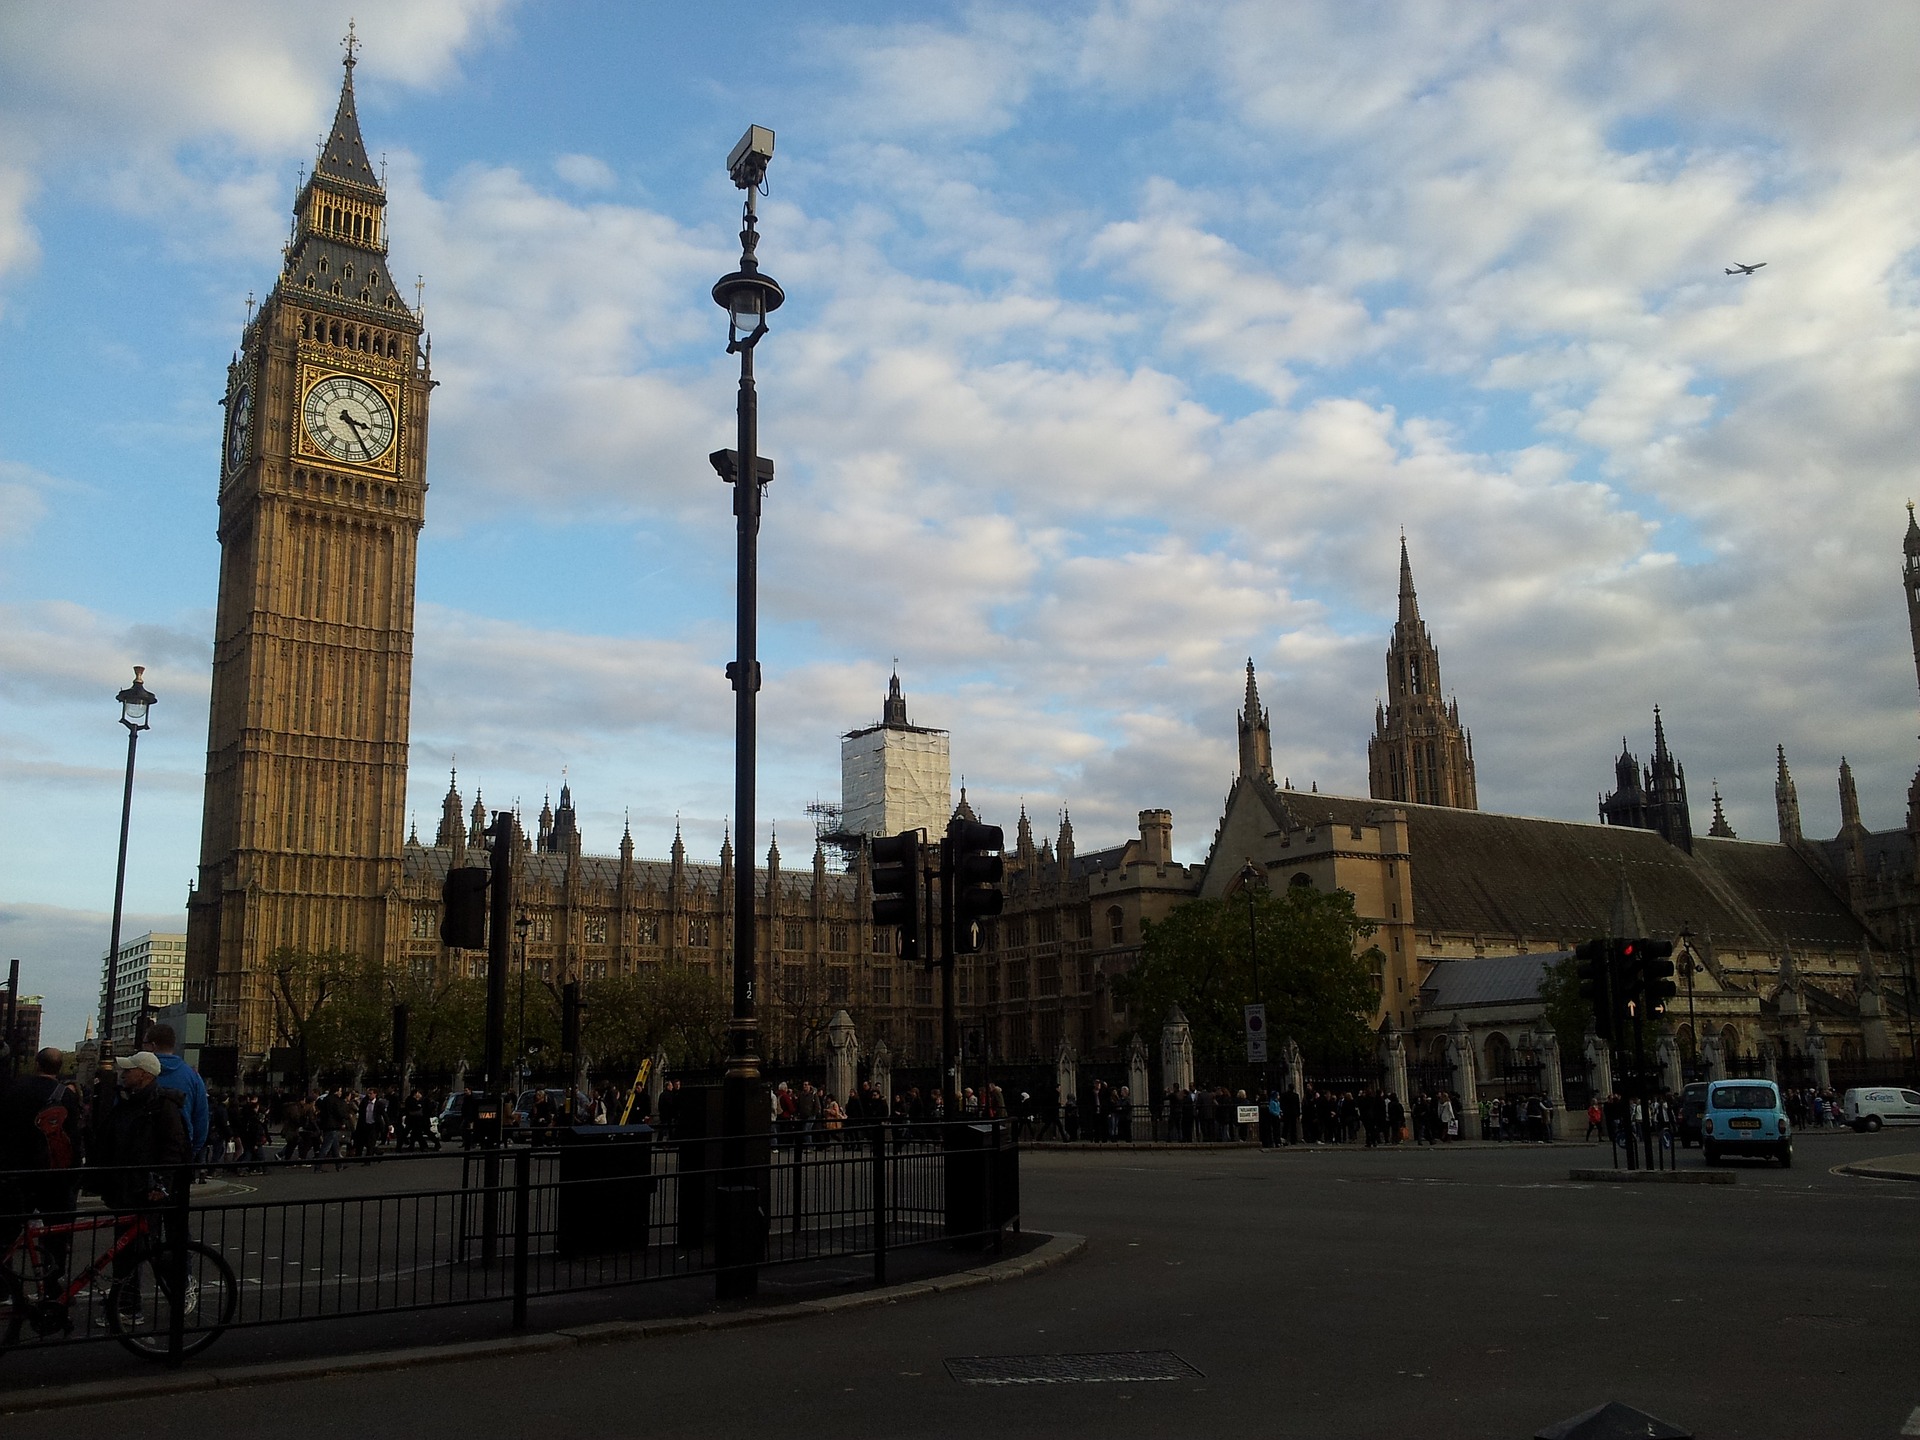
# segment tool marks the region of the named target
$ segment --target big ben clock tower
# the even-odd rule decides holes
[[[272,959],[276,952],[345,953],[390,964],[398,951],[417,536],[423,520],[429,376],[419,317],[397,293],[388,269],[383,177],[370,166],[355,112],[352,36],[334,125],[295,201],[295,222],[277,284],[245,332],[228,376],[218,498],[221,553],[200,868],[189,904],[189,997],[209,1010],[209,1040],[257,1056],[275,1043]]]

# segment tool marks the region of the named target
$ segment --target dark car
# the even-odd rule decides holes
[[[1708,1083],[1700,1082],[1686,1085],[1683,1090],[1679,1110],[1679,1137],[1682,1145],[1700,1145],[1702,1141],[1701,1122],[1707,1105]]]
[[[458,1141],[464,1133],[464,1116],[463,1111],[465,1092],[455,1091],[448,1096],[442,1109],[432,1122],[433,1134],[441,1141]]]

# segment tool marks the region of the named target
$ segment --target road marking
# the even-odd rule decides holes
[[[1899,1434],[1904,1437],[1920,1436],[1920,1406],[1915,1406]]]

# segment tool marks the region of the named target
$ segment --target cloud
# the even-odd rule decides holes
[[[617,176],[611,166],[597,157],[584,154],[570,153],[557,156],[553,164],[554,171],[566,183],[580,190],[611,190],[617,183]]]
[[[1403,7],[1118,1],[1067,13],[983,3],[904,23],[797,22],[767,83],[808,124],[764,210],[762,258],[791,296],[757,358],[763,446],[779,463],[762,534],[764,816],[795,824],[807,800],[837,789],[837,733],[871,717],[896,654],[919,719],[952,729],[955,763],[989,818],[1072,809],[1083,847],[1124,837],[1142,805],[1171,805],[1186,854],[1198,854],[1231,774],[1243,659],[1259,664],[1281,769],[1299,782],[1360,791],[1404,525],[1445,675],[1473,729],[1488,806],[1585,818],[1624,728],[1641,748],[1656,701],[1697,785],[1719,773],[1741,831],[1767,833],[1773,744],[1826,771],[1846,747],[1877,825],[1895,824],[1909,773],[1912,687],[1895,574],[1920,389],[1920,161],[1902,81],[1917,21],[1892,7],[1841,30],[1818,12],[1632,6],[1578,19],[1515,4]],[[391,152],[396,268],[427,274],[436,381],[428,582],[417,616],[413,807],[435,816],[448,760],[499,802],[572,779],[599,849],[631,803],[643,851],[663,851],[675,811],[710,854],[730,805],[732,522],[704,454],[732,439],[735,378],[707,287],[737,260],[714,200],[586,130],[527,161],[496,132],[455,155]],[[187,27],[183,76],[103,93],[122,40],[87,51],[107,12],[87,7],[11,61],[25,122],[11,191],[0,177],[0,267],[30,264],[34,197],[53,155],[85,157],[77,184],[140,216],[202,193],[234,253],[270,254],[289,162],[331,102],[332,13],[294,21],[218,6]],[[164,656],[171,695],[204,675],[206,629],[134,635],[126,621],[35,599],[0,645],[0,692],[25,715],[76,702],[140,652]],[[421,5],[365,58],[406,87],[452,86],[502,9]],[[39,530],[61,518],[37,472],[5,471]],[[1750,282],[1719,273],[1731,258],[1772,262]]]

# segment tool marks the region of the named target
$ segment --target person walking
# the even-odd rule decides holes
[[[145,1049],[157,1057],[161,1066],[158,1082],[162,1089],[177,1093],[181,1098],[182,1116],[188,1129],[189,1143],[195,1157],[201,1156],[207,1146],[210,1130],[210,1113],[207,1089],[202,1077],[176,1053],[177,1034],[170,1024],[160,1023],[148,1027]]]
[[[191,1178],[185,1171],[194,1157],[179,1088],[162,1086],[163,1058],[150,1051],[138,1051],[117,1061],[122,1093],[88,1163],[100,1172],[99,1190],[105,1207],[116,1214],[116,1236],[126,1236],[141,1215],[157,1215],[177,1183]],[[128,1245],[115,1256],[113,1271],[117,1281],[131,1281],[149,1246]],[[143,1300],[133,1284],[122,1285],[119,1301],[123,1316],[137,1317]],[[167,1239],[181,1241],[187,1237],[168,1234]]]
[[[321,1144],[313,1162],[316,1172],[328,1158],[332,1158],[336,1172],[344,1168],[342,1147],[350,1121],[350,1113],[344,1099],[332,1088],[324,1088],[314,1105],[315,1118],[321,1133]]]
[[[37,1052],[34,1074],[17,1078],[0,1100],[0,1253],[9,1248],[32,1215],[39,1214],[50,1226],[72,1220],[77,1204],[81,1144],[80,1101],[76,1090],[61,1077],[65,1054],[50,1046]],[[70,1246],[68,1235],[47,1233],[42,1242],[41,1294],[55,1295],[66,1270]]]

